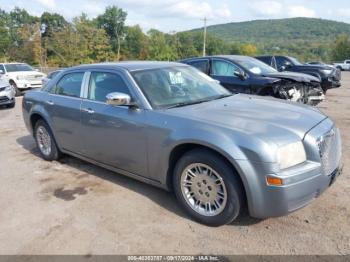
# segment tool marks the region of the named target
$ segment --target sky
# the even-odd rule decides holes
[[[79,15],[83,12],[92,18],[103,12],[106,6],[112,5],[116,5],[126,10],[128,14],[126,24],[131,25],[139,24],[145,32],[151,28],[155,28],[167,33],[176,32],[203,26],[203,18],[208,17],[208,25],[262,19],[269,19],[295,17],[312,17],[328,19],[350,23],[350,0],[242,0],[206,0],[202,1],[198,0],[0,0],[0,8],[8,11],[12,10],[15,6],[26,9],[30,14],[40,16],[44,11],[52,12],[56,12],[62,15],[69,21],[74,17]]]

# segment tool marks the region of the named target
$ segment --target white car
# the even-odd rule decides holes
[[[14,87],[10,85],[7,81],[3,80],[0,79],[0,106],[2,106],[4,105],[11,108],[15,106],[15,95],[16,93]]]
[[[27,64],[23,63],[0,63],[0,78],[9,82],[11,86],[13,86],[16,92],[16,95],[18,95],[22,92],[20,91],[36,88],[42,87],[42,80],[46,75],[43,73],[39,72]]]
[[[335,67],[342,71],[345,71],[350,70],[350,60],[345,60],[344,62],[336,63],[333,64]]]

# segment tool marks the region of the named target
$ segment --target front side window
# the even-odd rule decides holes
[[[73,97],[80,97],[81,88],[84,74],[83,72],[78,72],[76,73],[71,73],[67,74],[61,78],[59,82],[56,85],[55,90],[54,88],[55,94]]]
[[[110,93],[117,92],[127,94],[131,96],[128,88],[126,84],[120,75],[114,73],[102,72],[92,72],[90,78],[89,88],[88,99],[102,102],[106,102],[106,96]]]
[[[283,67],[286,68],[291,65],[291,63],[287,58],[283,57],[276,57],[275,60],[276,58],[276,62],[278,70],[281,70]]]
[[[228,91],[209,76],[191,67],[183,66],[176,66],[174,67],[135,71],[131,73],[133,77],[149,101],[151,105],[157,109],[168,108],[176,106],[182,106],[218,99],[232,94]]]
[[[200,60],[196,61],[192,61],[188,63],[190,65],[196,68],[202,72],[207,74],[208,73],[209,61],[207,60]]]
[[[34,71],[34,69],[30,66],[26,64],[7,64],[6,66],[5,64],[6,70],[7,72],[11,72],[24,71]]]
[[[5,70],[3,65],[0,65],[0,69],[4,75],[5,71]]]
[[[213,60],[212,65],[212,74],[218,76],[234,76],[234,72],[240,72],[240,69],[235,65],[231,63],[221,60]]]

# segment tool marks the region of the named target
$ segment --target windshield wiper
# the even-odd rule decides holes
[[[214,100],[220,99],[234,95],[232,94],[224,94],[226,95],[222,95],[205,99],[194,101],[182,102],[171,105],[166,108],[168,109],[173,108],[186,106],[191,105],[198,104],[211,101]]]
[[[168,107],[166,108],[168,109],[173,108],[186,106],[190,105],[199,104],[205,102],[211,101],[211,99],[209,100],[208,99],[204,100],[193,101],[187,102],[182,102],[171,105]]]

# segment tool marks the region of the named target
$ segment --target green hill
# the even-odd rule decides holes
[[[350,24],[328,20],[313,18],[290,18],[286,19],[260,20],[214,25],[207,28],[209,34],[223,39],[229,41],[243,43],[250,43],[255,44],[258,48],[260,53],[283,53],[293,55],[305,59],[312,59],[320,58],[324,60],[328,60],[330,46],[334,41],[337,35],[345,33],[350,35]],[[201,31],[202,28],[191,30],[192,31]]]

